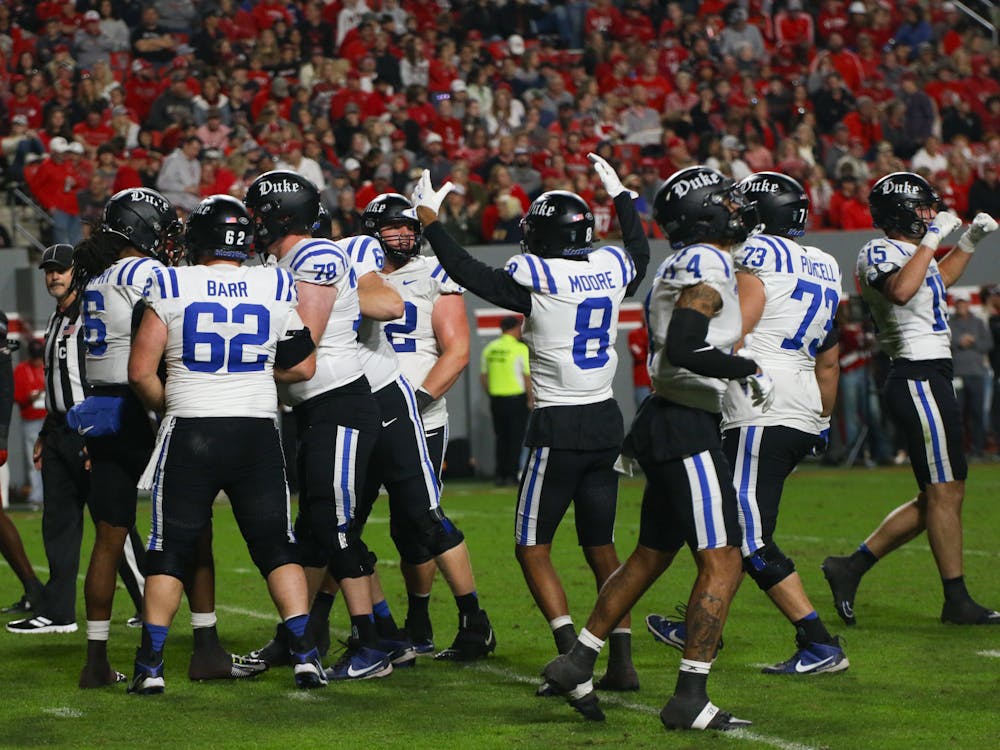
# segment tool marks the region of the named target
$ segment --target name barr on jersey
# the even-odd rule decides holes
[[[833,269],[828,264],[818,261],[814,261],[803,255],[801,259],[802,272],[825,281],[836,283],[837,279]]]
[[[208,279],[206,289],[208,296],[225,297],[229,298],[240,297],[249,297],[246,281],[225,283],[210,279]]]
[[[690,179],[686,179],[678,180],[673,187],[673,192],[677,198],[682,198],[694,189],[716,185],[721,181],[721,177],[718,173],[706,171]]]
[[[599,274],[587,274],[571,276],[569,278],[571,292],[606,290],[610,290],[615,288],[611,272],[607,271]]]

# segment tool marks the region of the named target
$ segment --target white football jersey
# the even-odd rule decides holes
[[[668,256],[658,269],[646,301],[646,315],[651,344],[649,370],[654,393],[676,403],[714,413],[721,412],[722,397],[730,381],[699,375],[670,363],[665,353],[665,339],[677,299],[684,289],[703,283],[715,289],[722,297],[722,309],[710,320],[707,338],[707,343],[727,353],[732,353],[733,346],[741,337],[742,322],[732,258],[729,253],[707,244],[694,244],[677,251]]]
[[[86,362],[87,382],[93,386],[128,385],[128,362],[131,346],[133,310],[143,296],[143,291],[153,270],[165,268],[159,261],[147,256],[130,256],[117,261],[100,275],[90,280],[83,293],[82,308],[87,349]]]
[[[167,373],[165,391],[167,417],[224,417],[276,418],[277,392],[273,376],[274,355],[277,343],[290,330],[302,329],[303,325],[295,310],[297,299],[295,284],[289,271],[274,267],[216,264],[154,270],[147,282],[144,299],[169,329],[165,354]]]
[[[395,381],[400,376],[400,366],[394,350],[383,330],[385,323],[363,317],[358,328],[359,356],[364,372],[370,384],[373,393]],[[371,272],[380,273],[384,264],[384,253],[378,240],[372,236],[360,235],[337,240],[337,245],[350,260],[358,279]]]
[[[357,291],[357,279],[348,257],[332,241],[319,238],[307,238],[298,242],[278,263],[278,267],[289,271],[296,282],[336,287],[337,295],[330,317],[316,350],[316,373],[311,379],[297,383],[279,385],[279,395],[284,403],[294,406],[310,398],[343,386],[358,379],[364,374],[360,361],[356,332],[361,319]]]
[[[597,403],[612,398],[612,385],[617,363],[616,342],[620,306],[629,284],[635,277],[635,267],[629,254],[619,247],[609,245],[593,250],[584,259],[544,258],[530,254],[514,255],[504,267],[514,280],[531,292],[531,313],[525,320],[522,337],[530,352],[529,362],[534,399],[537,407]]]
[[[903,306],[893,304],[876,288],[883,279],[902,268],[912,256],[917,246],[912,243],[884,238],[870,241],[860,251],[857,264],[857,279],[864,299],[870,309],[876,328],[876,334],[881,347],[892,359],[903,358],[913,360],[951,359],[951,336],[948,321],[947,298],[946,288],[935,260],[931,260],[923,283],[911,299]]]
[[[385,325],[384,331],[397,356],[402,373],[415,388],[419,388],[438,359],[440,352],[432,323],[432,316],[435,303],[444,294],[463,294],[463,288],[453,281],[434,258],[418,255],[403,266],[386,275],[387,279],[402,296],[405,306],[404,316]],[[421,414],[425,429],[432,430],[444,426],[448,420],[446,399],[441,397],[428,406]]]
[[[842,292],[841,271],[835,259],[818,248],[801,246],[793,240],[767,235],[755,235],[733,254],[735,270],[755,275],[764,285],[765,303],[762,315],[751,336],[748,348],[758,364],[765,368],[775,385],[775,401],[766,413],[754,406],[741,384],[730,381],[723,404],[723,429],[752,425],[773,426],[780,425],[815,434],[825,428],[827,420],[820,416],[822,409],[819,387],[815,377],[815,354],[831,329]]]

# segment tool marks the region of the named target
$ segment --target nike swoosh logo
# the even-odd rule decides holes
[[[405,280],[401,283],[404,285],[408,285],[416,282],[418,280],[414,279],[410,279],[412,280]]]
[[[798,673],[804,673],[818,670],[828,663],[832,662],[835,657],[831,656],[813,664],[805,665],[801,660],[796,663],[795,670]]]
[[[388,421],[382,421],[381,425],[382,425],[383,428],[387,427],[392,424],[398,420],[398,418],[394,418]]]
[[[79,435],[84,435],[94,429],[93,425],[85,427],[81,427],[78,431]]]
[[[436,437],[439,433],[439,431],[432,431],[434,432],[429,432],[425,433],[425,438],[427,438]]]
[[[353,666],[349,666],[347,673],[348,677],[353,678],[359,677],[383,667],[383,663],[379,662],[360,670],[355,670]]]

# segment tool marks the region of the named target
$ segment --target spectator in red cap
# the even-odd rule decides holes
[[[159,13],[155,5],[149,4],[143,7],[140,24],[131,33],[131,46],[134,57],[148,61],[156,67],[161,67],[170,63],[174,57],[174,50],[178,43],[177,38],[159,23]]]
[[[92,70],[95,64],[100,61],[110,64],[111,53],[128,49],[127,43],[123,46],[121,42],[107,35],[101,25],[101,14],[95,10],[88,10],[83,17],[83,28],[76,32],[73,41],[73,49],[74,55],[80,67],[86,70]]]
[[[153,103],[161,93],[161,82],[157,79],[155,68],[151,62],[142,58],[136,58],[131,65],[131,75],[126,81],[126,88],[125,103],[135,114],[138,122],[144,122],[148,119]]]
[[[25,175],[27,183],[39,205],[51,214],[53,221],[53,242],[74,245],[82,239],[82,232],[76,195],[77,191],[85,184],[86,180],[79,166],[69,154],[70,145],[65,138],[58,136],[49,143],[50,155],[40,162],[37,169]]]

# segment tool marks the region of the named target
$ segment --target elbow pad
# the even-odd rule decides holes
[[[279,341],[276,347],[274,363],[278,368],[286,370],[292,368],[307,358],[316,348],[311,336],[311,332],[308,327],[290,332],[287,338]]]
[[[673,365],[684,368],[702,376],[726,379],[737,379],[749,377],[757,372],[758,366],[754,361],[743,357],[726,354],[706,342],[710,322],[708,316],[687,307],[673,310],[667,332],[665,352],[668,359]]]

